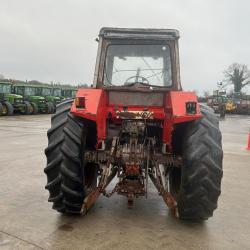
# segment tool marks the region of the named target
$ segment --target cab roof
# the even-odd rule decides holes
[[[42,88],[47,88],[52,89],[52,87],[50,86],[34,84],[19,83],[14,83],[13,86],[22,87],[27,87]]]
[[[99,36],[108,39],[114,38],[119,39],[140,39],[161,40],[175,40],[179,39],[180,35],[179,36],[179,31],[174,29],[151,29],[131,28],[117,28],[103,27],[100,31]]]
[[[10,82],[5,81],[7,82],[4,81],[0,81],[0,84],[5,85],[12,85],[12,83]]]

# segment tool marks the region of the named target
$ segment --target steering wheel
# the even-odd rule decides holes
[[[140,84],[140,82],[144,83],[149,84],[149,83],[148,79],[142,76],[132,76],[128,78],[127,79],[124,84],[127,85],[131,83],[132,83],[134,82],[129,82],[130,80],[135,78],[136,79],[137,77],[137,81],[135,82],[139,82]]]

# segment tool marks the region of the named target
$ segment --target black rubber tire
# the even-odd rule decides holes
[[[97,185],[98,169],[98,165],[91,163],[84,163],[84,154],[86,142],[86,137],[87,131],[81,118],[75,116],[70,113],[68,113],[67,123],[64,128],[64,141],[62,144],[61,151],[63,155],[61,166],[61,173],[62,179],[61,184],[61,188],[63,199],[63,203],[65,207],[65,212],[73,214],[80,214],[82,206],[84,199],[88,193],[92,191]]]
[[[224,118],[226,113],[226,110],[225,105],[222,105],[219,110],[220,116],[222,118]]]
[[[6,101],[2,103],[4,109],[4,105],[7,111],[6,110],[6,114],[2,114],[5,115],[9,115],[7,116],[13,115],[14,111],[14,109],[11,103],[10,103]]]
[[[63,196],[63,202],[65,206],[65,212],[70,213],[78,214],[80,213],[83,201],[86,195],[86,190],[83,183],[84,179],[84,152],[86,137],[86,131],[83,125],[78,118],[69,113],[67,123],[64,129],[64,141],[61,149],[63,156],[61,167],[62,182],[61,187],[62,192]]]
[[[212,109],[204,105],[201,105],[201,113],[204,115],[202,119],[191,122],[187,125],[183,141],[183,161],[184,165],[181,170],[176,170],[170,171],[169,182],[171,193],[176,197],[178,204],[178,211],[180,219],[200,221],[201,220],[205,220],[214,215],[213,212],[217,207],[218,198],[221,192],[221,182],[223,173],[222,168],[223,152],[221,142],[221,133],[219,129],[219,122]],[[179,186],[177,189],[175,184],[179,179]]]
[[[57,111],[51,118],[51,128],[47,131],[48,141],[48,147],[44,150],[47,158],[47,165],[44,170],[44,171],[47,176],[47,184],[45,187],[49,192],[49,197],[48,201],[53,203],[52,208],[60,212],[65,212],[65,209],[62,198],[61,185],[61,178],[62,180],[61,171],[61,164],[63,156],[61,152],[61,147],[64,140],[64,135],[63,130],[67,122],[67,115],[71,108],[73,100],[68,100],[63,102],[57,107]]]
[[[54,113],[54,107],[53,103],[49,102],[46,103],[47,108],[47,112],[45,113],[52,114]]]
[[[53,115],[56,111],[56,107],[54,103],[53,102],[51,108],[51,112]]]
[[[57,112],[56,111],[56,106],[58,105],[54,104],[53,105],[53,113]]]
[[[50,194],[49,201],[54,203],[52,208],[62,213],[80,214],[84,198],[97,184],[98,165],[84,164],[84,153],[86,137],[86,131],[82,119],[73,115],[69,112],[71,107],[72,101],[67,100],[57,106],[57,110],[56,114],[52,116],[52,126],[48,133],[49,145],[45,151],[47,158],[47,165],[44,171],[47,174],[48,182],[45,188],[49,190]]]
[[[31,115],[32,113],[33,108],[31,104],[27,101],[24,101],[25,105],[25,109],[24,114],[27,115]]]
[[[2,103],[0,103],[0,117],[2,115],[3,109]]]
[[[33,102],[30,102],[31,106],[32,106],[33,110],[32,114],[34,115],[38,114],[39,110],[37,104]]]

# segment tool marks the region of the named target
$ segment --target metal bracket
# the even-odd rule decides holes
[[[149,173],[150,178],[161,196],[163,197],[163,199],[169,208],[174,211],[176,217],[178,217],[177,201],[175,199],[170,192],[165,190],[164,187],[161,173],[159,167],[160,166],[156,163],[155,165],[156,175],[155,177],[153,173]]]
[[[92,192],[91,191],[88,195],[84,200],[80,213],[84,216],[91,207],[97,199],[99,197],[100,193],[99,188],[94,189]]]
[[[89,193],[85,198],[83,202],[82,207],[80,213],[84,215],[84,214],[88,213],[87,212],[95,202],[101,193],[106,193],[105,188],[108,186],[115,176],[117,172],[117,170],[113,171],[110,171],[110,169],[111,165],[109,163],[109,167],[105,167],[105,170],[101,176],[100,179],[98,186]]]

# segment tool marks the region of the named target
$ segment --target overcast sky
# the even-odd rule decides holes
[[[178,29],[181,35],[180,45],[181,76],[183,88],[187,90],[197,90],[201,93],[205,90],[211,90],[216,88],[216,82],[221,81],[223,77],[222,73],[228,65],[234,62],[245,63],[250,67],[250,1],[245,0],[178,0],[131,0],[21,0],[0,0],[0,71],[5,77],[25,80],[58,81],[65,83],[86,83],[91,84],[93,78],[97,44],[94,40],[102,26],[125,27],[160,28],[171,28]]]

